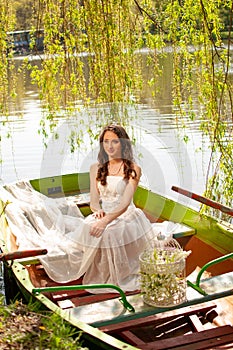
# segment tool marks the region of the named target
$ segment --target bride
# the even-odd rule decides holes
[[[28,249],[32,247],[38,247],[47,248],[48,254],[39,258],[50,278],[58,283],[66,283],[83,277],[83,284],[115,284],[127,292],[139,289],[139,256],[153,235],[152,225],[141,209],[135,207],[133,203],[133,197],[141,175],[141,168],[134,162],[131,142],[124,128],[117,125],[109,125],[103,129],[99,139],[99,147],[98,162],[90,167],[90,206],[93,213],[84,218],[76,205],[69,206],[64,198],[61,203],[34,190],[29,182],[21,182],[6,188],[18,199],[18,203],[7,206],[8,214],[8,220],[19,244],[19,249]],[[92,293],[104,293],[107,289],[95,289]]]
[[[98,157],[98,162],[90,167],[90,204],[93,214],[84,221],[90,225],[89,235],[99,240],[98,249],[93,255],[90,265],[85,273],[83,283],[110,283],[118,285],[125,291],[134,290],[139,287],[138,279],[139,275],[139,257],[152,233],[152,228],[149,221],[141,210],[135,207],[133,203],[133,196],[138,184],[141,174],[141,169],[133,160],[133,155],[131,142],[123,126],[111,125],[104,128],[99,138],[100,146]]]

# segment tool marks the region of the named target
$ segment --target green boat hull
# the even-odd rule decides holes
[[[203,215],[191,208],[179,203],[172,199],[153,192],[143,187],[139,186],[135,194],[134,199],[135,205],[143,210],[153,221],[162,220],[169,220],[189,226],[192,230],[192,233],[185,232],[177,234],[176,238],[182,243],[189,242],[190,236],[205,247],[209,247],[219,256],[231,253],[233,252],[233,225],[224,222],[220,222],[215,218]],[[11,267],[17,282],[22,290],[30,296],[34,297],[38,300],[47,308],[58,314],[63,318],[82,331],[85,338],[91,343],[104,349],[115,349],[134,350],[138,348],[114,337],[98,329],[100,325],[98,321],[94,324],[82,321],[77,315],[75,308],[66,310],[62,309],[42,293],[33,293],[35,287],[32,283],[28,274],[28,270],[25,265],[33,264],[35,259],[32,259],[25,262],[19,260],[14,261]],[[88,173],[80,173],[78,174],[70,174],[39,179],[34,179],[30,181],[35,190],[52,197],[83,195],[89,192],[90,185]],[[0,224],[1,230],[0,245],[3,251],[9,251],[9,244],[6,237],[8,229],[7,222],[4,216],[4,203],[2,203],[2,212]],[[132,315],[126,315],[127,319],[136,319],[140,317],[144,317],[165,311],[149,307],[148,310],[143,306],[141,311]],[[205,296],[189,304],[191,304],[212,300],[214,298],[220,298],[223,294],[215,293],[215,297],[209,296]],[[90,212],[89,204],[84,202],[80,207],[84,215],[88,215]],[[229,291],[224,295],[231,295],[233,291]],[[119,321],[124,319],[124,315],[118,318]],[[135,296],[132,300],[139,298],[141,296]],[[232,258],[229,266],[233,266]],[[118,304],[116,300],[111,305]],[[102,327],[105,323],[101,323]]]
[[[139,186],[134,197],[134,202],[136,206],[144,210],[149,215],[154,218],[159,218],[164,220],[168,220],[184,224],[194,228],[199,239],[212,246],[220,252],[226,254],[233,251],[233,225],[220,221],[215,218],[201,214],[197,211],[173,200],[151,191],[143,187]],[[46,195],[52,196],[61,195],[71,195],[79,193],[85,193],[89,192],[90,183],[89,180],[89,173],[81,173],[77,174],[69,174],[61,176],[50,177],[42,179],[31,180],[32,186],[38,191]],[[85,208],[84,214],[89,214],[90,212],[89,208]]]

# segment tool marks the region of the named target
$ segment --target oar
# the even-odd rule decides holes
[[[191,198],[208,206],[212,207],[221,211],[231,216],[233,216],[233,208],[228,207],[221,204],[217,202],[202,196],[189,191],[175,186],[172,186],[172,190],[181,194],[187,197]]]
[[[47,249],[37,249],[33,250],[17,251],[5,253],[0,254],[0,261],[5,261],[19,259],[30,257],[39,256],[39,255],[43,255],[47,254]]]

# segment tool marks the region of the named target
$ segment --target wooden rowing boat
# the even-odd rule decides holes
[[[62,317],[83,332],[83,337],[88,344],[94,344],[95,348],[132,350],[143,349],[227,349],[233,348],[233,295],[233,224],[202,214],[195,210],[170,198],[166,198],[145,188],[139,186],[135,194],[134,201],[136,206],[142,209],[152,222],[167,220],[183,224],[183,229],[173,234],[174,237],[184,250],[191,250],[192,254],[186,259],[187,291],[187,299],[181,304],[168,307],[156,307],[146,304],[140,291],[125,294],[116,286],[112,286],[114,293],[92,294],[82,283],[81,279],[64,285],[59,284],[50,280],[35,255],[45,254],[46,250],[42,251],[18,252],[13,233],[10,230],[4,212],[7,203],[1,200],[1,219],[0,244],[2,252],[0,258],[11,269],[20,288],[38,300],[45,306]],[[51,197],[68,196],[75,201],[84,215],[90,214],[88,195],[89,191],[89,173],[79,173],[32,180],[30,181],[35,190]],[[198,200],[194,195],[189,192],[173,187],[174,191]],[[232,210],[227,207],[227,211],[231,216]],[[213,206],[213,203],[205,202],[205,204]],[[225,210],[223,206],[216,209]]]

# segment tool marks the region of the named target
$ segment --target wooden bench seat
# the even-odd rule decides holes
[[[175,317],[183,316],[184,315],[189,316],[194,315],[200,312],[203,314],[205,314],[216,307],[216,305],[213,301],[208,303],[190,306],[186,306],[178,309],[165,311],[162,313],[158,313],[147,316],[134,319],[126,320],[124,322],[104,325],[99,327],[99,329],[110,334],[113,334],[117,332],[122,332],[130,329],[142,327],[146,327],[152,324],[155,326],[162,322],[167,322]]]
[[[219,346],[227,344],[229,350],[229,344],[233,345],[233,327],[229,325],[225,325],[220,327],[206,330],[172,338],[148,343],[140,344],[140,349],[143,350],[187,350],[210,349],[220,349]]]
[[[233,328],[229,325],[225,325],[217,327],[208,322],[212,322],[212,318],[208,316],[215,310],[216,306],[212,301],[208,303],[189,307],[184,307],[177,310],[171,310],[163,313],[128,321],[118,324],[107,325],[99,328],[100,329],[137,347],[143,350],[163,350],[167,349],[174,350],[189,350],[209,348],[209,344],[213,350],[221,345],[233,343]],[[184,331],[183,335],[175,335],[180,327],[180,332]],[[218,315],[215,311],[215,317]]]
[[[211,277],[203,280],[201,280],[200,286],[207,294],[224,293],[231,290],[233,295],[233,272],[229,272],[227,273],[216,276]]]

